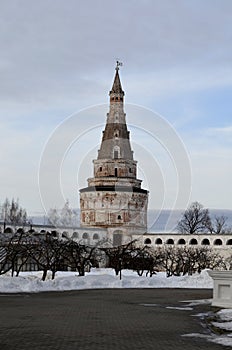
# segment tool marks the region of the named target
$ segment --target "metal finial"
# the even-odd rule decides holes
[[[119,66],[122,66],[123,64],[123,63],[117,60],[116,63],[116,68],[114,69],[119,70]]]

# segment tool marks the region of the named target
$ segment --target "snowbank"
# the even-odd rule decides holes
[[[49,291],[56,291],[79,290],[88,289],[111,288],[204,288],[209,289],[213,288],[213,281],[206,271],[204,271],[200,274],[196,274],[192,276],[174,277],[166,277],[165,273],[159,273],[151,277],[140,277],[135,272],[127,270],[123,270],[122,275],[122,280],[117,277],[112,269],[94,269],[83,277],[79,277],[77,273],[73,272],[58,272],[54,280],[51,280],[51,275],[49,272],[47,281],[41,281],[42,272],[22,272],[19,277],[12,277],[5,275],[0,275],[0,293],[40,292]]]

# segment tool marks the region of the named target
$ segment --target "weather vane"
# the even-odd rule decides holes
[[[123,63],[117,60],[116,63],[116,68],[114,69],[118,70],[120,65],[121,67],[123,64]]]

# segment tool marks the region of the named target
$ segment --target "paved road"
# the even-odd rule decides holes
[[[204,339],[199,338],[183,337],[182,334],[193,333],[203,333],[208,331],[202,325],[199,318],[191,315],[201,312],[209,311],[211,307],[206,305],[194,307],[193,311],[170,309],[165,307],[184,306],[178,301],[211,298],[211,291],[205,290],[159,289],[128,289],[120,290],[90,290],[66,292],[8,295],[0,294],[0,350],[96,350],[149,350],[200,350],[209,348],[213,350],[223,350],[223,346],[208,342]],[[145,306],[141,304],[156,304],[153,306]]]

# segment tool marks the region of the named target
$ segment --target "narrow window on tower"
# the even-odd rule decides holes
[[[118,170],[119,169],[115,168],[115,177],[119,176],[118,175]]]
[[[118,159],[120,156],[120,148],[117,146],[115,146],[113,150],[113,157],[114,159]]]

